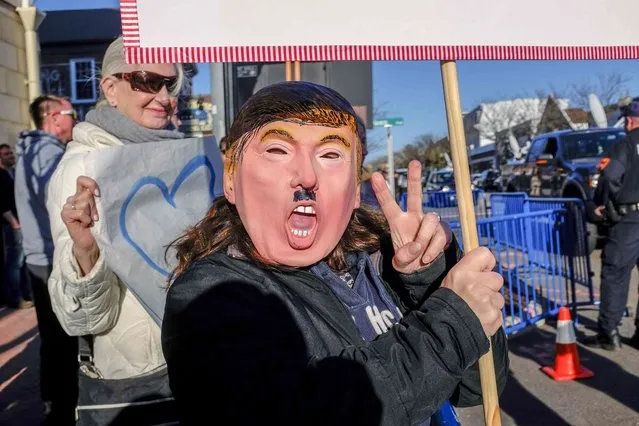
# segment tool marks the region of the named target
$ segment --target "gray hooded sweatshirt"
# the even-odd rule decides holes
[[[28,264],[39,266],[47,266],[52,264],[53,253],[54,249],[46,203],[47,187],[51,177],[64,152],[65,144],[60,140],[51,134],[40,130],[21,131],[16,147],[17,160],[15,176],[15,198],[18,216],[22,228],[24,253]]]

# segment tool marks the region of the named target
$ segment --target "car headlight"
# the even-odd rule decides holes
[[[450,191],[450,187],[446,185],[442,187],[441,191],[446,192]]]
[[[593,189],[595,189],[598,185],[600,174],[597,173],[597,174],[592,175],[590,179],[590,187]]]

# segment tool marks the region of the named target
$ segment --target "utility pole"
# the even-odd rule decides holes
[[[385,127],[387,130],[387,165],[389,185],[393,196],[395,199],[395,187],[394,164],[394,145],[392,131],[393,126],[402,126],[404,122],[403,118],[385,118],[383,119],[374,120],[374,127]]]
[[[226,119],[225,115],[226,111],[225,94],[224,63],[211,63],[210,67],[211,73],[211,92],[213,107],[213,133],[218,143],[222,137],[226,135]]]
[[[387,131],[387,166],[389,182],[391,193],[395,199],[395,187],[394,164],[394,151],[392,131],[392,125],[389,124],[385,125]]]

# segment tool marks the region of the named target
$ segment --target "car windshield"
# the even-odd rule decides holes
[[[570,134],[563,136],[562,146],[564,158],[567,160],[602,157],[615,143],[625,137],[625,133],[619,129],[614,131]]]
[[[439,173],[434,173],[431,177],[430,182],[433,183],[446,183],[451,181],[453,177],[453,173],[451,172],[437,172]]]

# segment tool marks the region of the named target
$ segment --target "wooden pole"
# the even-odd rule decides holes
[[[475,213],[472,193],[469,167],[462,115],[457,69],[455,61],[441,61],[441,68],[451,150],[462,235],[464,250],[467,253],[479,246]],[[493,426],[501,426],[501,421],[492,348],[479,361],[480,374],[484,411],[486,425]]]
[[[286,81],[291,81],[292,79],[292,65],[291,61],[287,61],[285,64],[286,74]]]
[[[295,81],[300,81],[301,79],[301,66],[300,61],[295,61],[294,64],[294,77]]]

